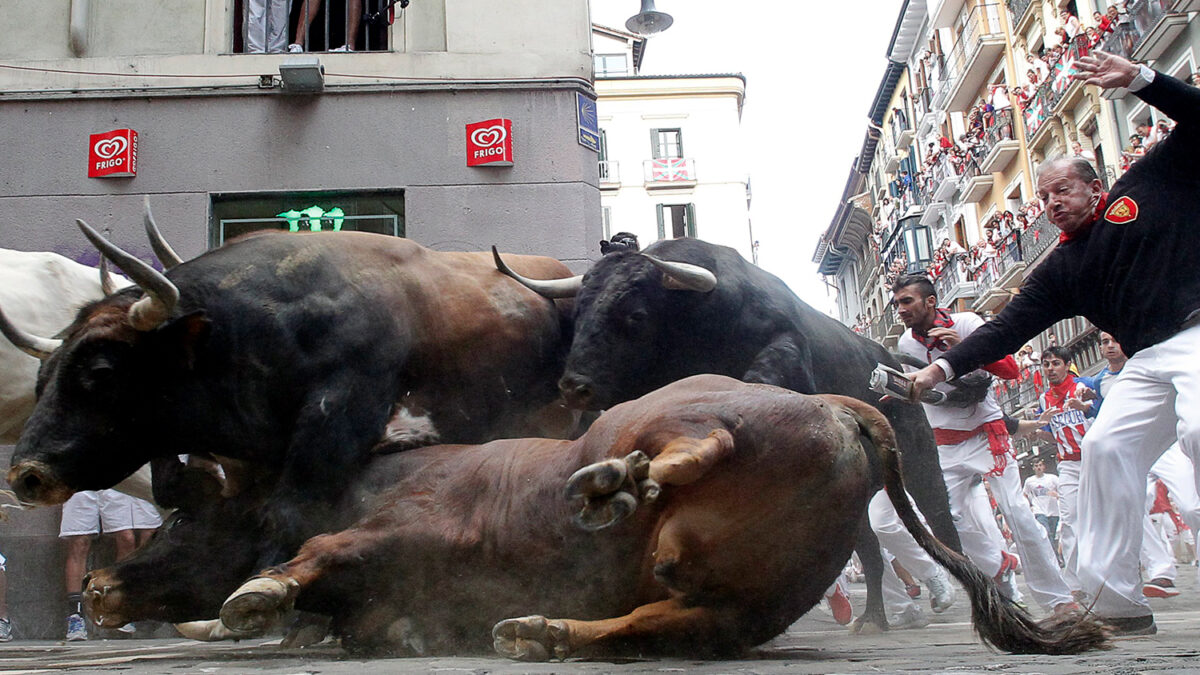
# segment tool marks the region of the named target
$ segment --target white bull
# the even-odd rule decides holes
[[[81,307],[106,295],[102,282],[102,273],[95,268],[82,265],[58,254],[49,252],[29,252],[0,249],[0,306],[11,323],[34,335],[55,335],[70,324]],[[0,338],[0,444],[15,444],[34,407],[36,381],[40,360],[5,340]],[[152,501],[148,465],[115,487],[123,492]],[[124,277],[113,277],[117,288],[130,285]]]

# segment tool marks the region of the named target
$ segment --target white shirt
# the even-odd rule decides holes
[[[990,388],[984,400],[977,404],[966,408],[955,408],[923,404],[930,425],[935,428],[959,430],[972,430],[987,422],[1002,418],[1002,412],[997,401],[994,388]],[[903,333],[898,341],[897,348],[900,352],[914,357],[925,363],[929,363],[939,358],[945,351],[937,349],[927,351],[925,347],[916,340],[910,328]],[[953,329],[964,339],[986,323],[976,314],[969,312],[952,314]],[[939,383],[934,388],[947,393],[952,390],[951,384]]]
[[[1034,514],[1055,517],[1059,517],[1058,499],[1049,492],[1057,494],[1059,483],[1058,475],[1050,473],[1045,473],[1039,478],[1036,474],[1028,477],[1024,485],[1023,493],[1029,500]]]

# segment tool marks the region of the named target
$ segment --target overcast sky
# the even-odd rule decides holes
[[[656,9],[674,17],[673,27],[650,38],[641,74],[719,73],[742,72],[748,80],[742,125],[753,191],[751,214],[755,237],[760,241],[760,266],[782,278],[803,299],[820,310],[834,313],[833,296],[826,290],[811,260],[818,238],[833,218],[854,157],[860,148],[867,128],[867,113],[886,66],[886,50],[903,0],[814,1],[742,0],[738,2],[707,0],[655,0]],[[626,19],[640,10],[640,0],[591,0],[593,21],[621,29]]]

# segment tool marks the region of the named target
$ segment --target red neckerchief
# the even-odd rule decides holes
[[[1059,243],[1067,242],[1077,237],[1089,229],[1094,223],[1098,221],[1105,210],[1107,205],[1108,195],[1107,191],[1100,194],[1099,200],[1094,210],[1093,216],[1090,222],[1069,233],[1064,231],[1060,233]]]
[[[948,351],[947,347],[941,339],[934,339],[927,335],[927,331],[920,331],[913,327],[913,335],[916,340],[927,349],[927,357],[931,356],[934,349],[943,351]],[[954,326],[954,323],[949,312],[941,308],[935,308],[935,315],[932,327],[942,327],[949,328]]]
[[[1058,385],[1052,385],[1045,393],[1046,400],[1048,408],[1063,410],[1067,399],[1075,392],[1075,378],[1068,372],[1066,377],[1063,382]]]

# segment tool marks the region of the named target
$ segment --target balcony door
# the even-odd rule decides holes
[[[695,212],[694,203],[669,205],[665,204],[656,204],[657,220],[657,232],[659,241],[666,238],[697,237]]]

